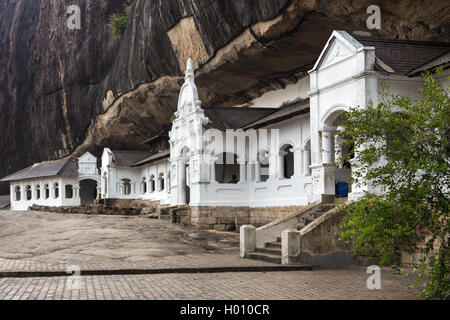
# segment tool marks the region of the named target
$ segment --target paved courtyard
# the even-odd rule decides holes
[[[394,279],[390,268],[382,269],[382,290],[368,290],[366,283],[369,276],[364,267],[350,267],[335,269],[315,269],[311,271],[203,273],[195,274],[162,272],[158,274],[126,275],[113,274],[116,270],[179,268],[244,267],[275,266],[264,262],[239,259],[239,234],[196,230],[182,226],[143,217],[134,217],[67,215],[49,213],[0,211],[0,273],[21,272],[21,277],[0,276],[0,299],[296,299],[417,299],[417,290],[409,291],[406,286],[412,282],[412,276]],[[75,266],[82,270],[110,270],[112,274],[75,277],[55,277],[35,276],[33,272],[50,271],[66,271],[69,266]]]

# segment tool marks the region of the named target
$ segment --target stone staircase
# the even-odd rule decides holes
[[[281,237],[279,237],[276,242],[272,242],[266,243],[266,247],[261,249],[256,249],[255,253],[250,253],[245,257],[249,259],[264,261],[277,264],[281,264],[281,250],[282,246]]]
[[[277,264],[281,264],[282,248],[282,241],[281,237],[277,237],[276,241],[272,242],[266,242],[264,248],[256,248],[254,252],[247,253],[244,258],[263,261]],[[297,220],[295,229],[299,231],[301,230],[326,213],[336,207],[336,204],[324,204],[322,202],[319,208],[315,207],[305,212],[301,212]]]

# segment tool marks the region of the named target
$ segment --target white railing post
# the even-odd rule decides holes
[[[298,263],[298,259],[296,259],[299,255],[301,251],[300,240],[301,242],[301,235],[300,231],[289,229],[282,232],[282,260],[281,258],[282,265],[290,265]]]
[[[250,225],[245,225],[240,227],[240,256],[245,259],[246,254],[249,253],[254,252],[256,247],[255,248],[256,234],[256,229],[254,226]]]

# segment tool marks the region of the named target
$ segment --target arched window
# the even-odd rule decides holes
[[[264,182],[266,182],[269,178],[269,173],[270,165],[269,158],[269,154],[267,150],[261,150],[258,154],[259,173],[259,177],[257,177],[257,181]]]
[[[288,144],[281,147],[280,152],[280,164],[279,175],[281,179],[290,179],[294,174],[294,153],[292,152],[293,146],[289,144]]]
[[[45,184],[44,188],[44,192],[45,196],[44,194],[45,199],[48,199],[50,196],[50,192],[49,185],[47,184]]]
[[[142,194],[148,193],[147,192],[147,181],[145,177],[144,177],[141,182],[141,190]]]
[[[36,197],[35,197],[38,201],[41,197],[41,192],[40,185],[36,185],[35,189],[35,193]]]
[[[54,185],[54,197],[55,199],[59,198],[59,185],[60,184],[56,183]]]
[[[73,186],[71,185],[66,185],[65,188],[65,198],[68,199],[72,199],[73,197]]]
[[[32,190],[30,185],[29,185],[25,187],[26,200],[28,201],[32,200]]]
[[[16,186],[15,191],[15,201],[20,201],[21,199],[21,190],[20,186]]]
[[[164,191],[165,187],[165,185],[164,174],[162,173],[161,172],[158,178],[158,185],[159,191]]]
[[[123,195],[130,195],[131,193],[131,180],[129,179],[122,179],[122,185]]]
[[[219,155],[217,160],[215,164],[216,181],[220,183],[237,184],[240,180],[240,167],[238,163],[236,154],[228,153],[224,153]]]
[[[155,191],[155,177],[152,175],[150,178],[149,182],[150,184],[150,193],[156,192]]]

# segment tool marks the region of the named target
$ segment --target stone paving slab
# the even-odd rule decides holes
[[[204,273],[214,268],[218,271],[252,271],[264,267],[266,271],[284,268],[279,265],[255,260],[243,259],[239,258],[239,235],[235,233],[197,230],[163,221],[149,219],[145,217],[123,217],[76,215],[68,215],[53,213],[0,211],[0,276],[26,276],[51,274],[64,275],[70,267],[74,267],[86,274],[117,274],[150,273],[193,272],[197,270]]]
[[[317,270],[310,272],[230,273],[208,274],[178,274],[91,276],[80,277],[74,283],[73,278],[64,277],[42,278],[6,278],[0,279],[0,300],[131,300],[201,300],[205,299],[222,300],[305,300],[326,299],[347,300],[418,299],[419,289],[408,290],[407,285],[411,283],[413,278],[407,277],[398,280],[393,277],[391,268],[382,269],[381,290],[369,290],[366,285],[368,276],[365,268],[352,267],[348,268]]]
[[[78,267],[81,271],[98,270],[119,270],[134,269],[138,270],[149,269],[164,269],[187,268],[205,269],[208,268],[255,267],[271,267],[275,266],[279,267],[280,265],[254,260],[244,259],[239,258],[239,252],[235,252],[228,254],[194,254],[165,257],[143,262],[113,261],[101,261],[85,263],[64,263],[60,264],[44,263],[39,261],[27,260],[16,260],[0,259],[0,273],[11,272],[42,272],[61,271],[65,272],[70,267]]]

